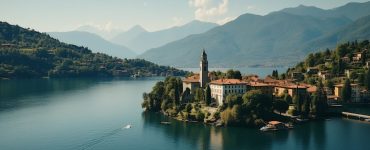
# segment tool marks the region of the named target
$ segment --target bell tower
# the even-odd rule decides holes
[[[208,66],[207,55],[204,49],[202,51],[200,63],[200,76],[199,81],[200,79],[199,83],[200,81],[200,87],[204,88],[209,81],[208,76]]]

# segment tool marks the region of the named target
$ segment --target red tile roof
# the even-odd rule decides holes
[[[218,79],[220,80],[215,80],[210,83],[213,84],[228,84],[226,85],[231,84],[246,84],[248,83],[238,79]]]
[[[188,77],[182,80],[184,81],[182,82],[191,83],[199,82],[200,76],[199,78],[199,74],[195,74],[192,76]]]
[[[258,82],[250,82],[250,85],[253,87],[262,87],[267,86],[271,86],[273,85],[269,84]]]

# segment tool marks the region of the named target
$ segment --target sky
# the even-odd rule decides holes
[[[104,31],[126,30],[135,25],[140,25],[149,31],[154,31],[176,26],[182,25],[193,20],[198,20],[223,24],[243,14],[248,13],[263,15],[289,7],[295,7],[299,5],[314,6],[325,9],[331,9],[345,4],[351,2],[365,2],[369,0],[0,0],[0,21],[4,21],[37,30],[42,32],[61,31],[70,31],[85,25],[89,25]]]

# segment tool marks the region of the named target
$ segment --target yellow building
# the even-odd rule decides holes
[[[360,88],[359,85],[355,84],[351,84],[351,101],[349,102],[361,102]],[[344,84],[337,84],[339,85],[335,85],[334,91],[334,95],[340,99],[341,97],[341,92],[343,88]]]

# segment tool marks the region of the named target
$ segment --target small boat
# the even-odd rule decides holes
[[[122,128],[127,129],[132,128],[132,125],[129,124],[125,126]]]
[[[164,121],[159,123],[166,125],[170,125],[172,123],[170,122],[164,122]]]
[[[281,130],[290,129],[294,128],[292,124],[288,124],[277,121],[270,121],[267,125],[262,127],[261,129],[260,127],[260,131],[274,131]]]
[[[269,124],[267,124],[267,125],[260,128],[260,131],[274,131],[279,130],[277,129],[273,126]]]
[[[297,118],[296,120],[299,122],[307,122],[308,120],[309,119],[305,119]]]
[[[370,122],[370,119],[366,119],[363,121]]]

